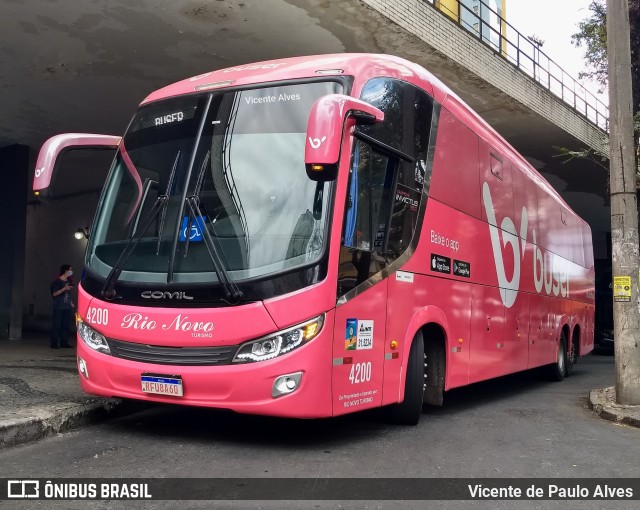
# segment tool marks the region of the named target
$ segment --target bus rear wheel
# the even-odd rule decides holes
[[[407,367],[405,383],[405,390],[403,402],[388,407],[386,411],[386,416],[388,421],[395,424],[408,425],[415,425],[419,422],[422,411],[423,400],[425,384],[424,360],[425,356],[423,335],[419,330],[412,342]]]
[[[568,377],[573,374],[575,366],[578,360],[578,340],[574,338],[571,343],[571,346],[567,354],[567,362],[566,367],[565,376]]]

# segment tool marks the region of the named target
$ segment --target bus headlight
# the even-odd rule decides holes
[[[245,343],[238,350],[233,360],[234,363],[254,362],[268,360],[289,352],[303,345],[317,336],[322,329],[324,321],[324,315],[321,315],[311,320],[301,324],[256,340]]]
[[[76,326],[78,335],[88,347],[96,351],[101,352],[106,354],[110,354],[110,350],[105,337],[86,323],[78,316],[76,318]]]

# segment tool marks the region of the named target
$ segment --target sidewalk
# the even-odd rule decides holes
[[[50,349],[48,335],[39,333],[25,332],[22,340],[12,340],[0,339],[0,448],[24,443],[71,429],[89,423],[103,419],[120,404],[120,400],[91,397],[82,392],[79,385],[75,356],[75,349]]]
[[[600,417],[614,422],[640,428],[640,406],[625,405],[617,404],[615,387],[609,387],[607,388],[592,390],[589,396],[589,407],[593,410],[598,413]]]

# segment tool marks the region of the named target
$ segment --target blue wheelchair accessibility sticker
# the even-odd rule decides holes
[[[188,238],[190,242],[197,242],[203,240],[203,232],[205,228],[206,216],[199,216],[192,219],[191,224],[190,230],[188,234]],[[187,232],[189,221],[189,217],[184,215],[180,235],[179,241],[184,242],[187,240]]]

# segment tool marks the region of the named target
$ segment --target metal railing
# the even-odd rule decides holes
[[[498,12],[482,0],[451,0],[447,1],[423,0],[449,19],[477,37],[479,41],[489,47],[498,55],[506,60],[573,109],[577,113],[602,130],[608,133],[608,123],[609,111],[607,106],[566,72],[545,53],[540,48],[541,42],[523,35],[503,18]]]

